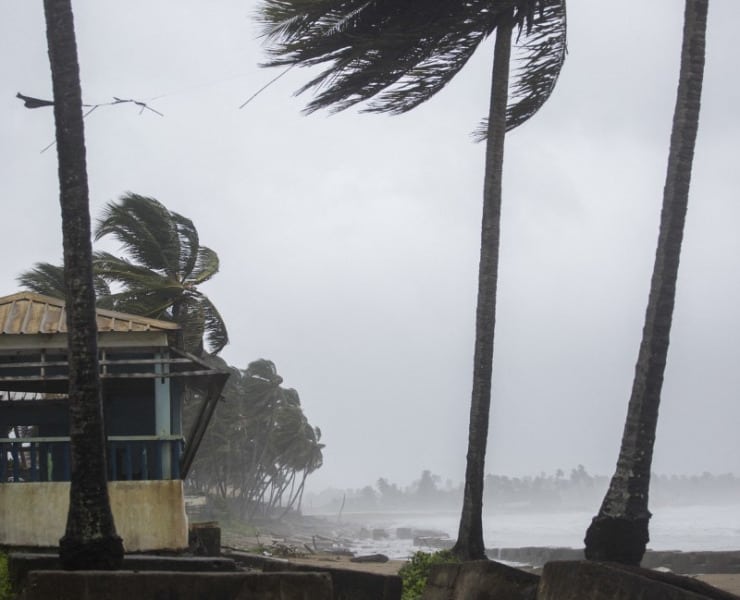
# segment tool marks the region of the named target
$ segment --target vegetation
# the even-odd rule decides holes
[[[643,331],[617,466],[599,511],[586,533],[585,541],[586,557],[591,560],[620,562],[639,566],[649,540],[648,526],[651,515],[648,509],[651,466],[662,386],[668,351],[683,233],[687,208],[694,150],[698,126],[704,66],[708,0],[687,0],[685,5],[684,28],[678,89],[671,138],[658,242]]]
[[[35,264],[31,269],[20,274],[17,278],[22,287],[32,292],[57,298],[65,298],[64,269],[63,265],[56,265],[43,262]],[[98,273],[94,272],[94,287],[96,298],[96,305],[101,308],[113,309],[110,288],[105,280]]]
[[[210,352],[216,354],[228,343],[228,335],[224,321],[213,303],[198,287],[213,277],[219,271],[219,259],[214,251],[200,244],[197,230],[190,219],[169,210],[156,199],[128,193],[115,202],[109,203],[98,221],[95,236],[96,241],[109,236],[120,243],[127,258],[118,257],[106,252],[97,252],[95,256],[96,272],[108,283],[119,287],[120,291],[111,294],[112,303],[117,309],[157,319],[173,320],[182,326],[184,335],[179,345],[196,354],[202,354],[204,335]]]
[[[97,225],[95,240],[111,237],[121,244],[125,256],[121,257],[100,251],[94,254],[94,285],[98,306],[152,318],[175,321],[182,326],[182,333],[177,345],[193,353],[202,354],[204,350],[204,336],[210,353],[218,354],[229,341],[225,323],[215,306],[198,287],[216,275],[219,268],[218,255],[211,249],[200,244],[197,230],[191,220],[168,209],[156,199],[127,192],[116,202],[108,203]],[[64,275],[62,267],[46,263],[39,263],[19,276],[18,281],[29,291],[64,298]]]
[[[104,430],[103,426],[101,385],[98,366],[97,337],[93,275],[89,199],[80,80],[74,24],[70,0],[44,0],[48,52],[51,66],[63,240],[65,294],[67,311],[69,362],[69,402],[71,463],[70,500],[65,533],[60,542],[60,558],[64,569],[119,569],[123,559],[123,544],[115,529],[107,488]]]
[[[407,0],[365,3],[342,0],[307,2],[300,0],[264,0],[260,14],[271,42],[272,65],[329,65],[300,90],[320,89],[307,110],[326,108],[341,110],[367,100],[369,112],[405,113],[434,96],[463,68],[472,54],[489,35],[496,32],[490,105],[485,136],[487,140],[474,351],[473,382],[470,412],[465,491],[455,555],[467,560],[485,558],[482,528],[482,506],[485,455],[489,421],[498,269],[504,147],[505,133],[527,121],[548,99],[557,80],[566,55],[565,0],[514,0],[508,3],[485,0],[451,3],[444,0],[431,0],[423,3]],[[522,50],[522,59],[509,96],[509,67],[514,31],[517,43]]]
[[[609,484],[609,476],[589,474],[581,464],[567,472],[560,470],[553,474],[519,477],[491,474],[486,475],[484,501],[488,508],[500,512],[578,510],[589,510],[602,499]],[[336,514],[344,498],[346,512],[453,510],[459,506],[463,493],[463,485],[449,481],[442,482],[441,478],[428,471],[423,471],[420,478],[403,487],[382,477],[375,484],[348,490],[327,490],[307,497],[313,508]],[[654,506],[727,505],[735,504],[740,492],[740,478],[731,474],[712,475],[708,472],[696,475],[670,475],[652,474],[651,499]]]
[[[13,594],[9,578],[8,563],[8,557],[6,553],[0,551],[0,600],[10,600],[13,598]]]
[[[420,551],[413,554],[408,562],[399,571],[399,575],[402,580],[402,593],[401,600],[417,600],[421,598],[432,566],[437,564],[454,563],[460,562],[458,558],[449,550],[443,550],[432,553],[428,553]]]
[[[250,363],[244,371],[231,368],[232,374],[223,393],[224,402],[220,403],[195,459],[188,481],[190,488],[214,498],[222,508],[238,518],[248,519],[256,515],[267,516],[300,508],[306,477],[322,466],[321,430],[310,425],[302,410],[298,394],[295,390],[281,387],[282,379],[271,361],[262,359]],[[188,413],[186,419],[193,417]]]

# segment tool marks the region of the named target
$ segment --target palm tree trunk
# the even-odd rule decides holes
[[[101,392],[97,354],[97,333],[93,281],[91,236],[80,82],[73,17],[70,0],[44,0],[48,47],[52,76],[63,236],[68,337],[71,473],[70,503],[65,535],[60,541],[60,558],[65,569],[120,569],[123,555],[122,541],[116,534],[108,497]]]
[[[471,400],[467,460],[463,504],[457,542],[451,551],[462,560],[473,560],[485,558],[485,549],[482,530],[482,505],[485,459],[489,422],[499,249],[504,146],[511,46],[512,23],[500,23],[497,29],[494,56],[485,167],[484,194],[478,286],[472,399]]]
[[[692,164],[697,133],[705,56],[705,43],[708,0],[686,0],[679,83],[671,139],[658,242],[645,321],[619,457],[615,472],[599,512],[588,529],[585,537],[586,557],[591,560],[612,561],[635,565],[640,565],[649,537],[648,525],[651,514],[648,509],[650,473],[661,392],[668,349],[681,247],[689,192]]]

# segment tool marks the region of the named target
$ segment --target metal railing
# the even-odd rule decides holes
[[[182,436],[109,436],[107,446],[107,474],[110,481],[181,479],[180,467],[183,445]],[[70,437],[30,437],[28,438],[0,438],[0,483],[63,481],[69,481],[71,472],[70,463]]]

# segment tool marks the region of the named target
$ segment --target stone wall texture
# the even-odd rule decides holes
[[[159,550],[178,550],[188,548],[188,521],[185,513],[182,480],[164,480],[160,481],[117,481],[109,483],[110,500],[117,530],[124,541],[125,550],[129,552]],[[65,530],[69,499],[69,482],[31,482],[0,485],[0,545],[43,548],[56,547]]]
[[[111,572],[94,572],[38,571],[29,573],[24,600],[206,600],[332,600],[332,588],[331,579],[327,574],[315,573],[288,573],[274,574],[252,573],[188,573],[156,572],[138,573],[125,571]]]

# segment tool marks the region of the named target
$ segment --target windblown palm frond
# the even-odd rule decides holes
[[[30,270],[22,272],[16,279],[22,287],[32,292],[57,298],[64,299],[65,295],[64,270],[62,265],[55,265],[48,263],[35,263]]]
[[[179,245],[169,212],[161,203],[154,199],[128,193],[120,198],[119,202],[110,202],[105,208],[102,216],[98,221],[95,233],[96,242],[106,236],[111,236],[119,242],[133,261],[150,269],[174,274],[178,271]]]
[[[189,278],[196,264],[200,247],[199,238],[196,228],[191,220],[177,213],[172,212],[170,215],[172,223],[175,228],[176,250],[176,256],[171,257],[177,260],[178,270],[180,274],[181,278]]]
[[[555,87],[567,54],[567,24],[565,3],[559,0],[544,7],[540,16],[536,17],[532,28],[526,32],[520,32],[518,44],[520,50],[519,63],[514,73],[507,113],[507,131],[511,131],[531,118],[547,102]],[[474,140],[481,141],[486,140],[488,129],[488,120],[484,119],[473,134]]]
[[[208,247],[202,246],[198,248],[198,252],[193,254],[193,259],[192,264],[188,266],[188,276],[187,281],[196,285],[207,281],[218,273],[220,265],[218,255]]]
[[[207,343],[212,353],[218,353],[228,344],[229,340],[228,334],[224,320],[214,304],[206,296],[201,294],[200,298],[203,306],[205,319],[204,330]]]
[[[32,292],[57,298],[64,299],[65,295],[64,270],[63,266],[40,262],[35,264],[30,270],[22,272],[16,279],[21,286]],[[111,291],[106,281],[96,272],[93,279],[97,305],[101,308],[112,308]]]
[[[523,53],[513,77],[513,85],[509,95],[513,101],[507,108],[507,131],[513,129],[525,122],[535,114],[549,98],[557,82],[567,54],[567,23],[565,1],[555,0],[542,7],[542,11],[530,29],[520,37],[519,45]]]
[[[202,351],[204,333],[211,352],[219,352],[228,342],[228,335],[222,317],[208,298],[196,288],[210,279],[219,271],[219,259],[214,251],[200,244],[197,230],[190,219],[169,210],[155,199],[129,193],[116,202],[109,203],[97,224],[96,240],[109,235],[120,242],[127,257],[117,257],[108,252],[97,252],[95,259],[98,271],[110,283],[121,288],[111,296],[116,309],[161,319],[173,320],[182,326],[185,349],[196,352]]]
[[[290,65],[313,66],[328,63],[328,67],[299,90],[298,94],[313,89],[321,90],[305,109],[308,113],[325,107],[338,112],[364,101],[369,101],[364,111],[396,114],[409,111],[436,94],[462,69],[482,41],[491,34],[502,20],[510,20],[520,28],[521,39],[529,57],[514,87],[514,101],[509,110],[510,128],[520,125],[545,102],[557,78],[564,57],[565,39],[565,0],[470,0],[454,2],[447,0],[265,0],[259,16],[265,26],[265,34],[271,43],[267,52],[273,57],[266,66]]]

